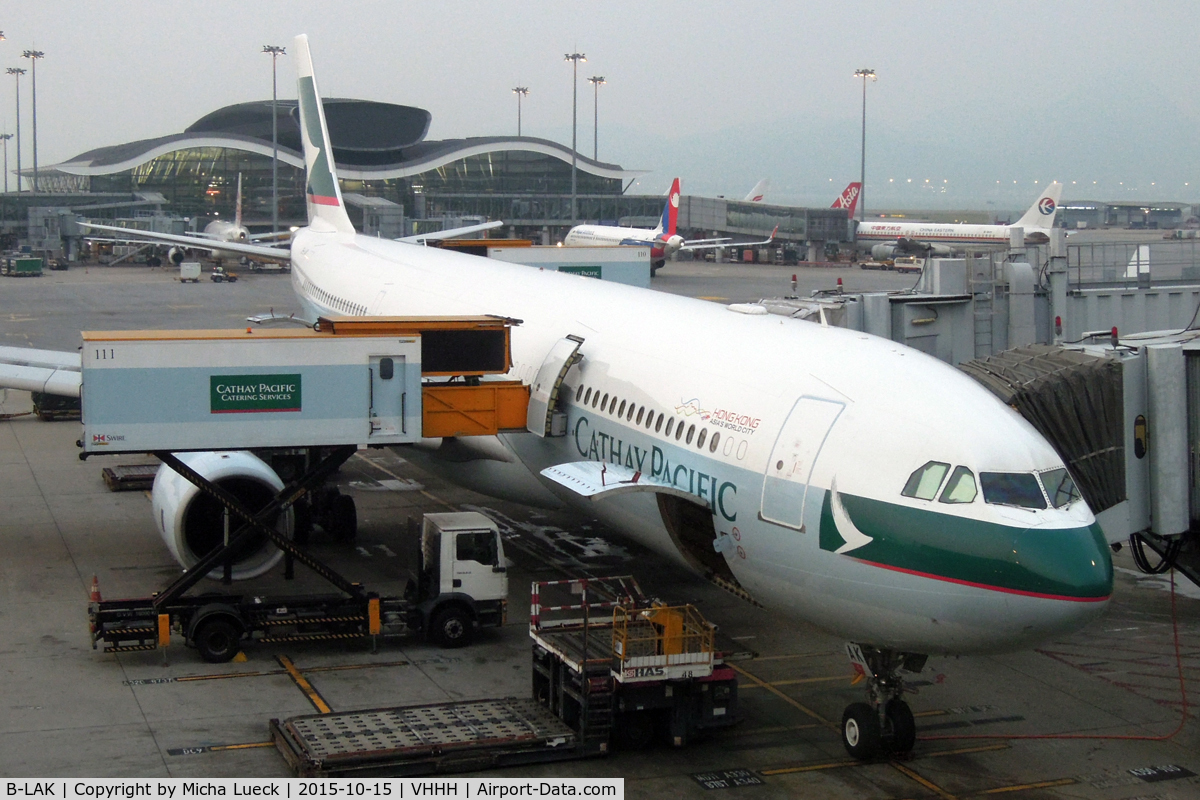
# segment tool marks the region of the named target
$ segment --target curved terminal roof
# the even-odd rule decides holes
[[[571,150],[553,141],[530,137],[486,137],[425,141],[432,116],[425,109],[370,101],[329,98],[323,104],[339,177],[356,180],[375,180],[412,177],[466,157],[494,152],[527,151],[571,161]],[[95,149],[48,168],[72,175],[107,175],[127,171],[163,155],[180,150],[209,147],[237,149],[270,157],[273,151],[271,137],[271,101],[259,101],[228,106],[204,116],[181,133]],[[304,165],[296,100],[280,100],[277,105],[279,161],[303,169]],[[578,169],[607,179],[630,179],[646,173],[576,155]]]

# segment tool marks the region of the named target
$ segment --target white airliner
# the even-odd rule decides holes
[[[839,208],[846,209],[848,218],[853,218],[859,197],[861,193],[861,182],[851,182],[837,199],[832,203],[831,208]]]
[[[1017,649],[1075,630],[1102,613],[1112,592],[1112,561],[1103,534],[1056,452],[1025,420],[960,371],[916,350],[864,333],[770,315],[756,315],[700,300],[357,235],[346,213],[331,157],[306,36],[295,39],[299,102],[307,168],[308,225],[291,242],[292,281],[300,302],[311,315],[504,315],[525,321],[512,331],[513,376],[531,385],[530,431],[477,440],[431,442],[433,464],[465,486],[538,505],[568,505],[600,519],[611,528],[770,608],[848,639],[851,659],[866,676],[871,703],[853,703],[843,717],[843,743],[855,757],[911,750],[916,737],[899,670],[920,671],[927,654],[989,653]],[[566,414],[566,436],[547,436],[554,413]],[[230,243],[228,249],[254,256],[257,245]]]
[[[584,224],[572,227],[562,241],[566,246],[610,246],[629,245],[650,247],[652,272],[656,272],[673,253],[683,250],[711,249],[734,245],[747,247],[771,244],[779,228],[766,240],[755,242],[734,242],[729,238],[686,240],[676,232],[676,226],[680,196],[680,180],[677,176],[673,181],[658,225],[652,229]],[[765,178],[755,189],[766,184]]]
[[[928,253],[935,256],[947,256],[959,251],[1009,247],[1012,228],[1023,228],[1025,244],[1043,244],[1049,241],[1049,233],[1053,225],[1063,185],[1056,181],[1050,184],[1017,222],[1011,225],[913,223],[886,221],[863,221],[858,224],[856,236],[858,242],[869,247],[874,258],[890,258],[899,253]]]
[[[757,183],[747,195],[744,199],[745,202],[763,202],[770,185],[770,178],[764,178]]]

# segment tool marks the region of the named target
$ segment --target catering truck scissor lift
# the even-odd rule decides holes
[[[657,735],[675,746],[685,746],[697,735],[736,724],[737,676],[714,648],[714,629],[692,605],[669,606],[648,599],[631,576],[533,583],[529,634],[532,640],[532,696],[373,709],[351,712],[302,716],[270,722],[270,733],[279,751],[300,778],[376,774],[403,776],[466,771],[606,755],[613,743],[631,748],[645,748]]]
[[[323,317],[313,328],[233,331],[139,331],[83,333],[82,396],[84,432],[81,458],[103,454],[151,452],[193,486],[192,494],[214,504],[218,535],[208,552],[192,553],[183,573],[164,590],[146,598],[92,602],[89,608],[93,646],[102,643],[106,653],[166,648],[173,630],[211,662],[227,661],[237,653],[244,637],[266,642],[341,639],[419,632],[446,646],[466,645],[476,627],[503,625],[508,587],[502,541],[495,524],[479,513],[426,514],[419,536],[410,521],[411,540],[420,542],[417,576],[402,597],[382,597],[343,577],[293,540],[285,523],[289,509],[305,509],[329,476],[360,448],[409,444],[423,437],[483,435],[533,426],[541,433],[551,427],[555,393],[575,351],[556,367],[539,404],[531,404],[529,386],[497,378],[511,369],[509,333],[514,320],[496,317],[436,318]],[[230,580],[239,557],[270,542],[282,552],[286,578],[293,577],[295,561],[308,567],[339,591],[323,595],[187,594],[207,576]],[[203,472],[187,452],[252,450],[264,459],[304,453],[303,466],[268,500],[250,503]],[[177,552],[188,544],[162,511],[155,523]]]

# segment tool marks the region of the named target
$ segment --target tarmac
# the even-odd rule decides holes
[[[363,643],[248,644],[242,661],[212,666],[178,642],[163,651],[107,655],[91,648],[85,608],[93,575],[106,598],[145,596],[163,587],[179,570],[153,528],[146,492],[110,492],[100,476],[103,467],[152,461],[135,457],[78,458],[79,422],[44,422],[29,414],[0,420],[0,775],[7,777],[285,777],[291,773],[266,736],[268,719],[315,713],[314,705],[285,666],[291,663],[333,711],[528,694],[530,689],[529,582],[586,574],[633,574],[649,593],[674,603],[691,602],[750,658],[733,662],[740,675],[740,725],[684,749],[660,747],[595,759],[483,773],[511,777],[622,776],[630,798],[699,798],[731,790],[741,797],[922,798],[1200,798],[1200,730],[1190,706],[1200,701],[1200,586],[1137,573],[1126,549],[1116,555],[1116,591],[1107,613],[1086,629],[1028,651],[989,657],[933,658],[911,685],[919,739],[911,758],[860,763],[848,759],[836,731],[845,705],[865,698],[862,685],[855,686],[841,640],[747,603],[619,538],[589,519],[497,501],[445,483],[406,460],[402,450],[369,450],[349,460],[335,480],[359,507],[359,537],[351,546],[315,537],[312,550],[347,576],[385,594],[402,590],[410,547],[402,533],[405,518],[436,510],[483,510],[502,526],[510,569],[509,624],[481,632],[469,649],[445,651],[415,638],[384,642],[376,653]],[[287,275],[247,275],[234,284],[179,285],[169,269],[89,266],[33,278],[0,278],[0,344],[74,350],[80,329],[242,327],[248,314],[295,309]],[[731,302],[788,293],[793,272],[803,295],[843,277],[847,290],[907,287],[913,277],[838,269],[672,263],[655,278],[656,289]],[[9,390],[0,402],[3,416],[30,411],[29,394]],[[269,576],[237,588],[266,593],[285,588],[282,576]],[[290,591],[324,588],[300,566]]]

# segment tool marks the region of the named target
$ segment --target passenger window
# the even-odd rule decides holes
[[[682,422],[677,425],[675,437],[678,442],[682,438],[684,431],[684,426]]]
[[[718,444],[720,440],[720,432],[713,432],[712,438],[710,442],[709,449],[711,453],[715,453],[718,448]]]
[[[1068,472],[1065,468],[1060,468],[1041,473],[1040,477],[1053,508],[1062,508],[1082,497]]]
[[[456,540],[456,558],[460,561],[475,561],[485,565],[498,566],[498,554],[496,546],[495,535],[490,532],[480,532],[476,533],[458,533]]]
[[[625,400],[621,402],[617,415],[619,417],[623,416],[625,412],[626,404]]]
[[[685,440],[685,443],[689,445],[691,444],[695,431],[696,426],[693,424],[689,426]]]
[[[584,387],[581,383],[576,392],[575,401],[578,403],[584,391]]]
[[[599,409],[603,412],[606,408],[608,400],[608,395],[604,393],[602,401],[600,399]]]
[[[980,473],[980,482],[985,502],[992,504],[1009,505],[1029,509],[1046,509],[1046,501],[1035,475],[1028,473],[985,473]]]
[[[697,439],[697,445],[696,445],[698,449],[703,449],[706,440],[707,434],[707,429],[701,429],[701,430]]]
[[[670,417],[667,421],[665,432],[664,434],[666,437],[670,437],[674,424],[674,419]]]
[[[935,497],[940,486],[949,469],[949,465],[941,462],[930,461],[912,473],[903,490],[901,495],[924,500],[931,500]]]
[[[662,426],[664,417],[660,411],[657,416],[657,421],[655,422],[654,429],[657,434],[660,431]],[[654,417],[653,413],[651,416]]]
[[[641,425],[644,417],[645,408],[640,406],[639,407],[636,416],[635,425]]]
[[[584,400],[584,406],[591,402],[592,396],[592,389],[588,388],[585,395]]]
[[[626,415],[626,421],[632,421],[634,417],[635,404],[630,403]]]
[[[940,497],[940,502],[950,504],[972,503],[976,497],[977,490],[973,474],[970,470],[962,466],[956,466]]]

